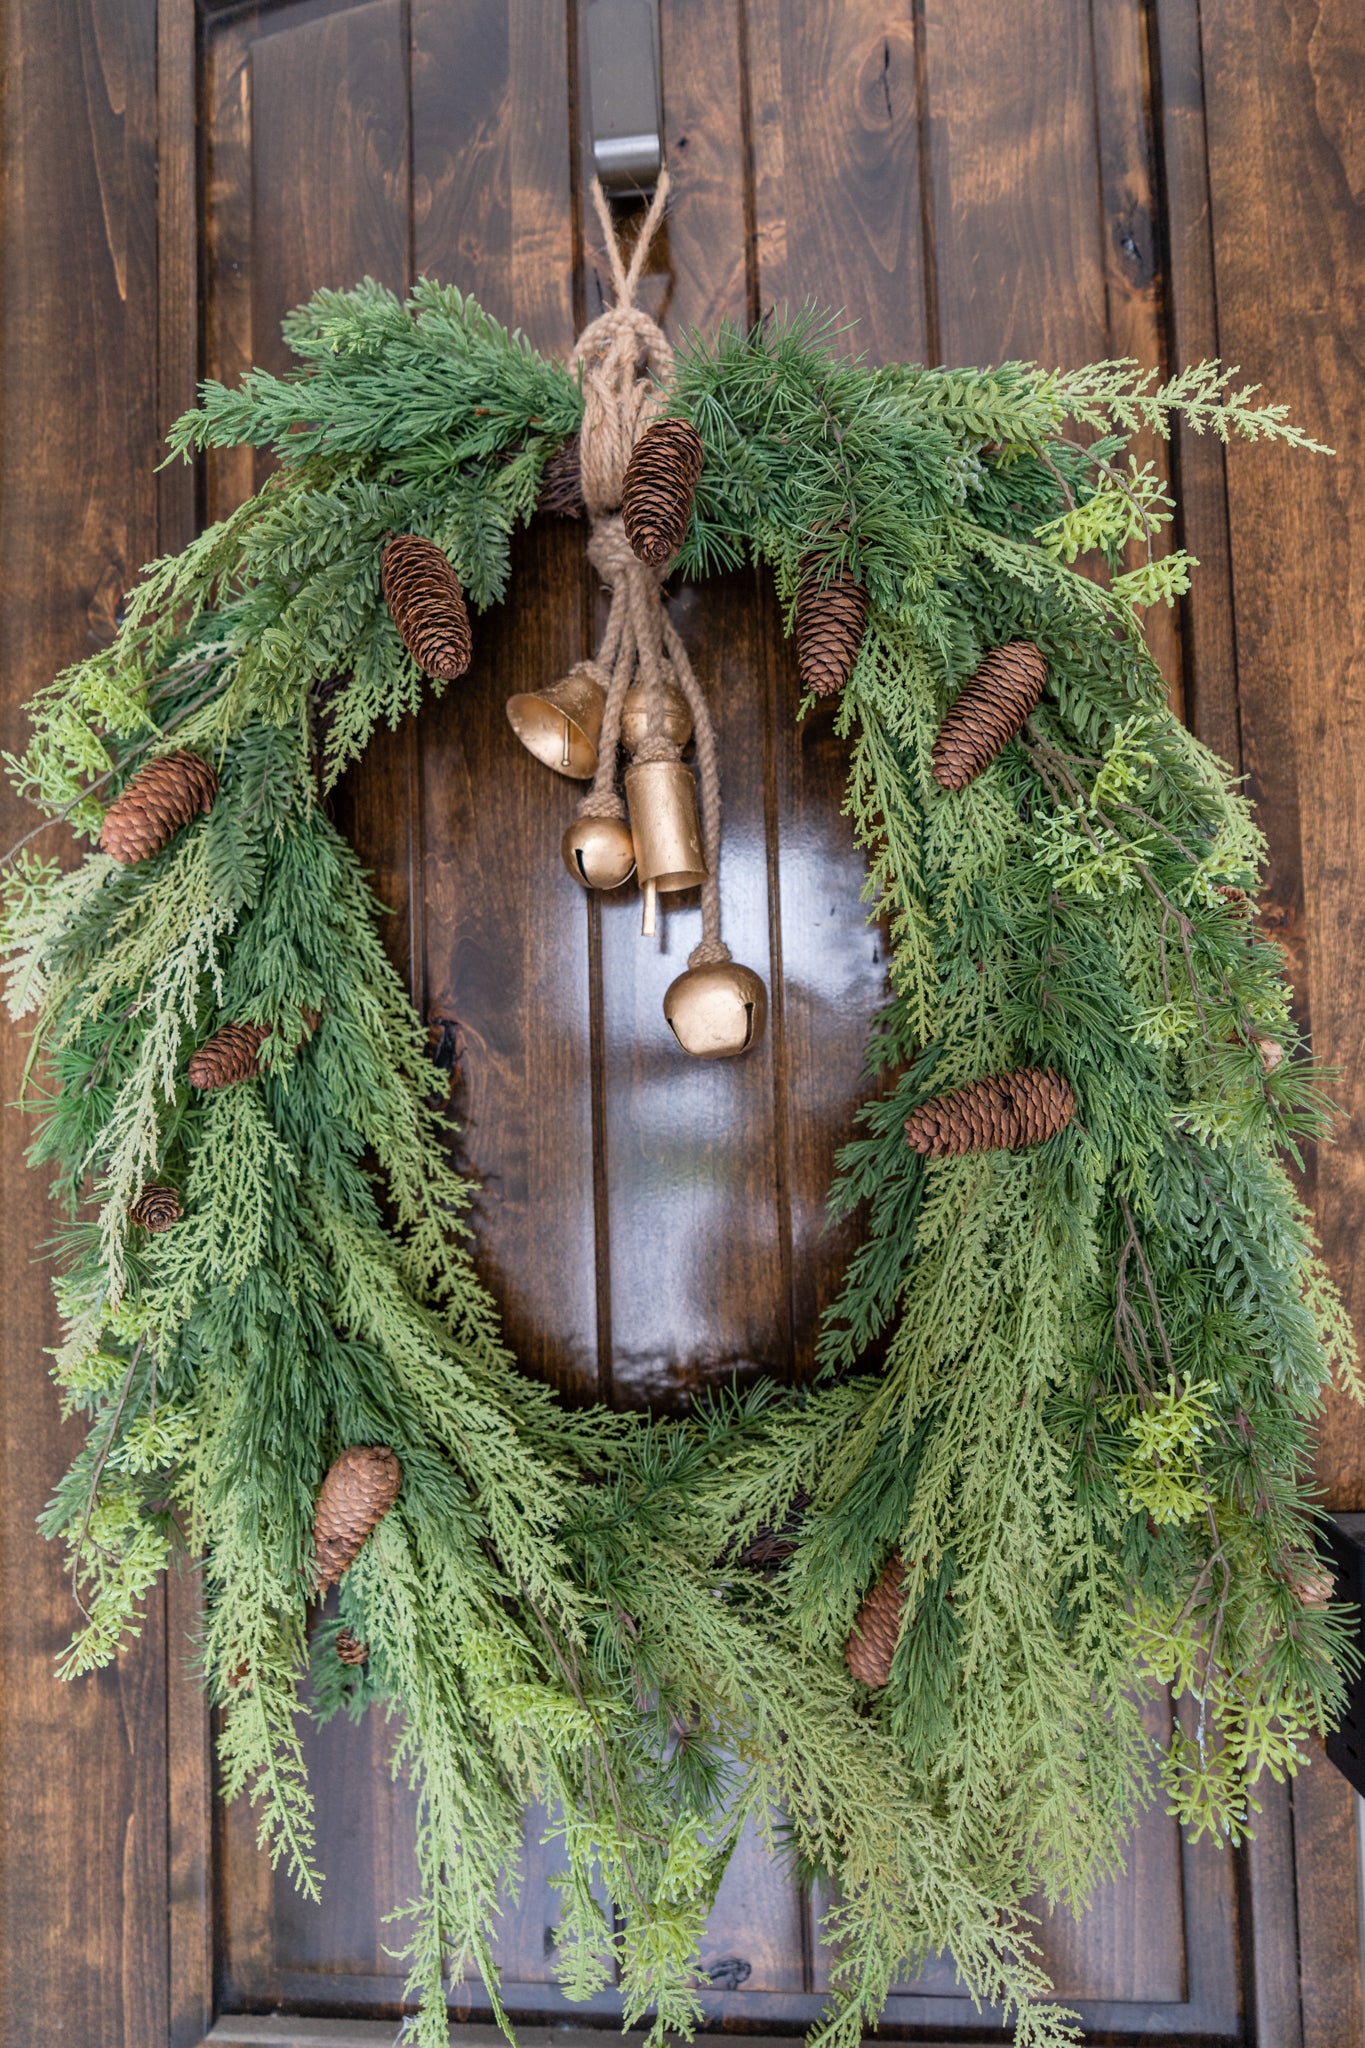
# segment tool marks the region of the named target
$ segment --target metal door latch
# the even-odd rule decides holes
[[[590,0],[586,18],[588,110],[594,169],[605,191],[645,192],[656,185],[663,160],[658,0]]]

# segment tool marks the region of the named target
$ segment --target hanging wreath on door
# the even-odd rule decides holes
[[[58,1386],[90,1430],[43,1521],[66,1544],[84,1621],[62,1667],[71,1676],[115,1656],[178,1543],[204,1557],[204,1675],[221,1717],[223,1789],[257,1801],[262,1840],[316,1891],[301,1716],[397,1708],[395,1767],[416,1785],[422,1896],[407,1909],[415,2038],[445,2044],[445,1986],[474,1964],[501,2016],[489,1941],[531,1801],[544,1802],[564,1853],[556,1963],[571,1995],[619,1979],[627,2024],[696,2028],[699,1940],[729,1853],[751,1817],[830,1884],[831,2009],[818,2038],[853,2047],[897,1980],[947,1948],[975,1998],[1011,2011],[1022,2043],[1070,2038],[1028,1942],[1027,1899],[1086,1901],[1151,1789],[1139,1697],[1165,1685],[1187,1705],[1159,1748],[1163,1792],[1188,1828],[1239,1841],[1262,1769],[1282,1777],[1339,1708],[1347,1642],[1314,1546],[1308,1440],[1329,1372],[1356,1386],[1350,1330],[1278,1155],[1323,1130],[1327,1109],[1251,906],[1264,848],[1244,798],[1169,710],[1138,608],[1182,593],[1193,562],[1152,548],[1173,507],[1130,441],[1181,416],[1199,430],[1314,444],[1209,364],[1161,384],[1125,362],[1068,373],[868,367],[812,312],[671,350],[633,296],[663,188],[626,269],[598,195],[618,296],[566,369],[445,286],[322,292],[285,323],[297,370],[206,389],[171,445],[271,449],[279,465],[260,493],[142,579],[114,643],[39,694],[18,784],[99,846],[72,870],[21,851],[9,867],[10,1008],[36,1018],[25,1094],[70,1227],[60,1245]],[[382,719],[394,724],[469,666],[470,616],[505,593],[510,533],[540,506],[590,515],[590,555],[613,593],[605,642],[570,678],[508,708],[526,744],[590,787],[566,833],[566,865],[587,888],[640,877],[648,920],[671,890],[701,885],[704,935],[667,1005],[680,1053],[740,1054],[762,1029],[763,988],[720,935],[719,763],[706,700],[661,598],[665,572],[771,565],[811,696],[836,695],[870,913],[890,922],[893,994],[871,1037],[877,1092],[841,1158],[833,1208],[866,1213],[866,1237],[824,1322],[815,1388],[722,1395],[684,1420],[569,1409],[517,1370],[476,1267],[422,1028],[382,951],[366,877],[319,800]]]

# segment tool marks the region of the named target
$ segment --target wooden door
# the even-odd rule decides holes
[[[842,754],[825,713],[793,731],[794,680],[770,588],[747,573],[679,594],[674,607],[718,714],[724,780],[726,936],[773,992],[768,1038],[742,1063],[681,1064],[659,1028],[659,998],[695,938],[696,912],[670,911],[660,945],[640,941],[635,900],[586,899],[561,872],[557,847],[572,799],[515,744],[501,707],[586,652],[601,611],[579,527],[541,521],[517,547],[508,602],[482,622],[468,682],[371,747],[336,806],[393,911],[388,942],[426,1017],[447,1027],[465,1161],[480,1180],[480,1258],[521,1360],[572,1398],[670,1406],[734,1372],[800,1379],[851,1240],[822,1217],[833,1157],[859,1100],[862,1040],[885,987],[881,935],[860,921],[860,868],[840,813]],[[1239,359],[1330,441],[1358,439],[1362,160],[1352,114],[1365,30],[1349,0],[1013,0],[663,0],[665,129],[676,198],[647,283],[650,307],[674,330],[812,297],[857,319],[856,344],[876,359]],[[207,374],[283,363],[279,316],[318,285],[438,275],[558,353],[602,304],[602,268],[583,222],[576,0],[296,0],[194,9],[185,0],[8,0],[3,635],[6,745],[24,695],[111,623],[136,566],[253,487],[250,453],[153,478],[156,438]],[[413,1890],[409,1802],[386,1776],[387,1731],[334,1725],[309,1740],[327,1895],[310,1908],[257,1856],[249,1813],[214,1814],[206,1717],[187,1679],[194,1588],[175,1581],[119,1669],[59,1692],[49,1668],[69,1621],[58,1569],[31,1524],[66,1449],[37,1366],[51,1323],[29,1252],[48,1226],[7,1121],[5,1635],[7,1777],[0,1791],[5,2040],[137,2047],[390,2041],[402,1991],[382,1917]],[[1205,564],[1197,596],[1154,629],[1173,689],[1203,736],[1250,772],[1273,847],[1275,912],[1322,1055],[1363,1074],[1351,985],[1365,963],[1365,921],[1354,909],[1350,754],[1351,566],[1363,560],[1359,474],[1185,440],[1173,450],[1187,543]],[[1321,1757],[1289,1794],[1271,1786],[1259,1840],[1245,1855],[1186,1845],[1159,1810],[1139,1829],[1128,1871],[1082,1922],[1047,1920],[1041,1946],[1093,2039],[1358,2048],[1362,2036],[1353,1798]],[[754,2033],[800,2032],[822,2004],[813,1901],[746,1840],[718,1898],[703,1959],[712,2025]],[[522,1898],[499,1944],[509,2006],[526,2022],[611,2024],[613,1998],[569,2008],[553,1984],[551,1872],[532,1828]],[[895,1994],[884,2033],[943,2042],[991,2036],[942,1962]],[[1365,1147],[1355,1136],[1322,1164],[1324,1230],[1347,1293]],[[1365,1508],[1365,1430],[1333,1415],[1322,1466],[1336,1505]],[[472,2041],[488,2009],[477,1980],[451,2000]]]

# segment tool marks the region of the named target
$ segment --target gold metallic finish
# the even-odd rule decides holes
[[[753,970],[732,961],[690,969],[674,980],[666,992],[663,1005],[665,1019],[681,1047],[696,1058],[711,1059],[733,1057],[745,1052],[761,1037],[766,1021],[767,997],[764,983]]]
[[[585,888],[607,890],[620,886],[630,878],[635,868],[634,842],[629,825],[622,819],[583,817],[572,822],[562,838],[562,854],[569,873]]]
[[[700,830],[695,782],[691,770],[677,760],[631,764],[625,773],[626,797],[634,840],[636,865],[642,887],[652,883],[660,894],[697,887],[707,876]]]
[[[638,683],[631,686],[625,696],[621,726],[621,739],[629,753],[635,753],[648,735],[646,711],[648,695],[646,685]],[[680,750],[692,736],[693,722],[690,708],[683,693],[673,686],[665,686],[664,737]]]
[[[589,668],[580,664],[566,677],[541,692],[515,694],[506,703],[507,716],[517,737],[534,757],[557,772],[577,780],[591,780],[595,774],[605,698],[604,691]]]

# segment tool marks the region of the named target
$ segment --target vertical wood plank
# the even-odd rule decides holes
[[[1362,1998],[1360,1899],[1357,1834],[1359,1801],[1352,1787],[1330,1764],[1320,1742],[1313,1743],[1311,1763],[1295,1777],[1292,1790],[1304,2048],[1352,2048],[1365,2038],[1365,2002]]]
[[[21,752],[27,736],[19,706],[58,670],[110,638],[119,597],[156,546],[156,11],[150,0],[61,0],[59,5],[10,0],[3,11],[3,211],[0,238],[0,547],[8,591],[0,619],[0,724],[4,746]],[[2,1121],[5,1228],[0,1242],[6,1310],[0,1329],[4,1413],[0,1447],[0,1649],[5,1681],[0,1700],[0,2010],[15,2048],[50,2037],[127,2048],[163,2041],[167,2029],[165,1639],[160,1599],[152,1599],[142,1636],[111,1669],[61,1688],[53,1664],[77,1621],[59,1550],[40,1540],[33,1521],[83,1437],[79,1424],[62,1427],[44,1366],[57,1334],[45,1265],[34,1256],[55,1229],[42,1181],[23,1164],[31,1131],[11,1112]],[[0,1032],[0,1100],[15,1101],[24,1056],[20,1032]],[[6,784],[0,791],[0,845],[8,846],[35,822]],[[35,849],[71,858],[71,838],[57,829]]]
[[[1351,1],[1260,0],[1250,11],[1213,0],[1202,11],[1208,106],[1208,153],[1221,347],[1247,378],[1261,379],[1317,437],[1338,449],[1334,462],[1272,447],[1236,448],[1227,465],[1243,757],[1270,842],[1277,932],[1308,1008],[1317,1057],[1341,1073],[1334,1091],[1352,1122],[1317,1158],[1317,1210],[1325,1249],[1359,1328],[1365,1301],[1357,1250],[1365,1220],[1365,1145],[1358,1118],[1365,1101],[1365,1019],[1355,993],[1365,966],[1365,940],[1359,915],[1365,818],[1355,761],[1365,741],[1365,617],[1358,597],[1365,572],[1365,512],[1360,495],[1365,338],[1365,172],[1355,111],[1357,83],[1365,72],[1365,19]],[[1356,1407],[1332,1396],[1323,1424],[1318,1470],[1331,1504],[1349,1510],[1365,1505],[1365,1428]]]
[[[474,665],[457,690],[423,711],[427,970],[431,1012],[456,1019],[461,1050],[455,1108],[463,1128],[462,1155],[481,1186],[476,1208],[481,1270],[498,1296],[507,1336],[525,1368],[582,1397],[598,1387],[587,902],[561,865],[560,842],[580,789],[535,761],[518,743],[504,715],[508,696],[547,687],[585,653],[586,528],[577,522],[543,520],[516,542],[508,598],[477,622]],[[533,30],[527,9],[499,0],[466,0],[458,7],[418,0],[412,12],[416,269],[455,284],[547,351],[567,356],[572,343],[572,236],[565,22],[558,13]]]

